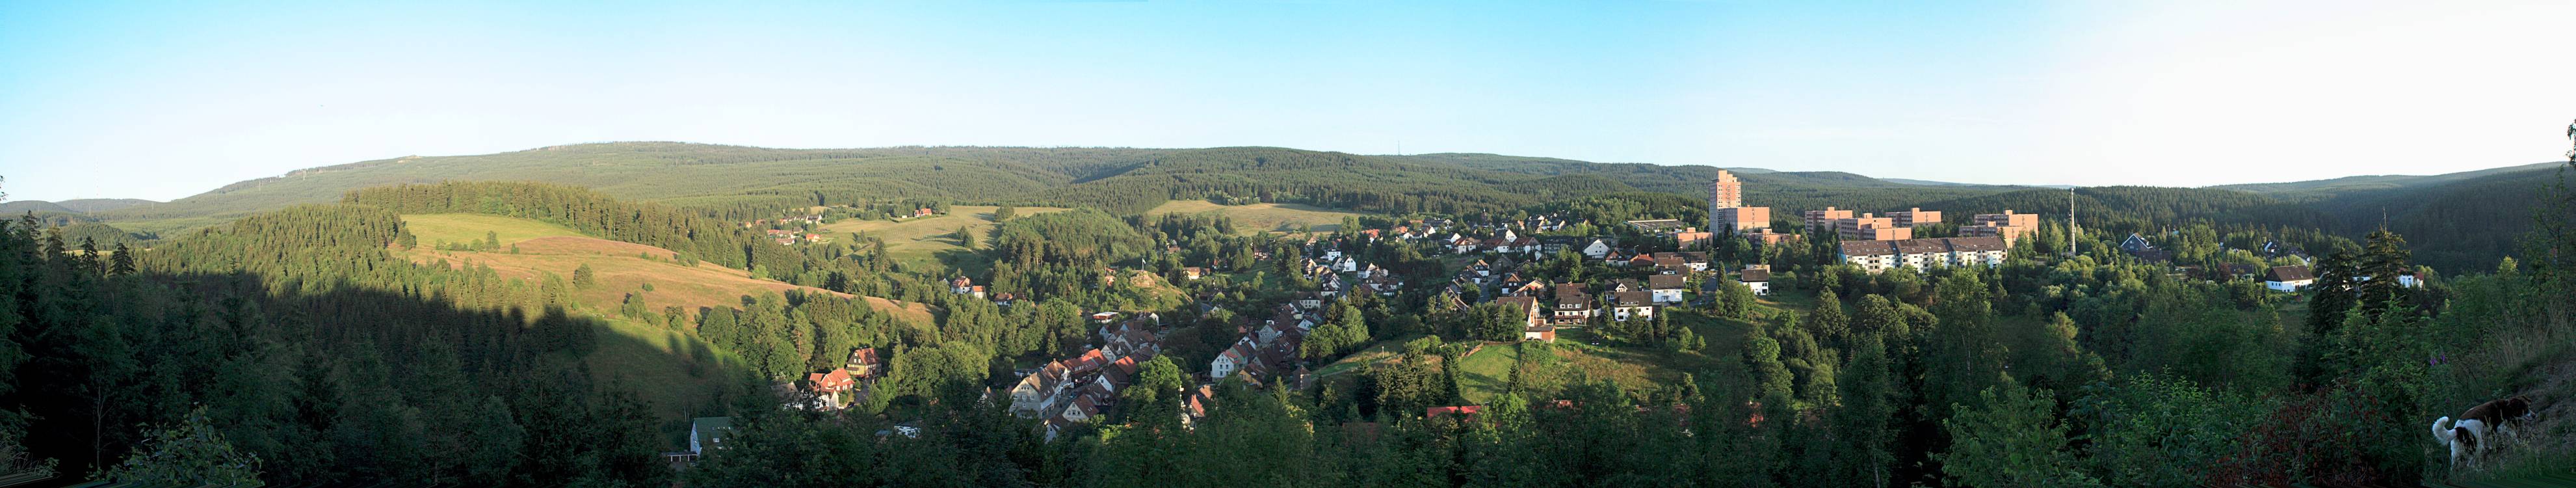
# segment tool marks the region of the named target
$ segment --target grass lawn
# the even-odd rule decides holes
[[[885,240],[888,254],[892,257],[919,266],[943,263],[942,254],[966,250],[953,235],[961,226],[978,235],[978,249],[988,246],[992,230],[996,224],[991,220],[996,206],[951,206],[950,213],[937,216],[899,221],[849,219],[826,225],[824,229],[836,232],[835,239],[847,242],[860,233]],[[1014,212],[1023,216],[1062,211],[1067,209],[1047,207],[1018,207]],[[965,263],[951,263],[952,267]]]
[[[657,416],[666,423],[687,418],[707,401],[733,377],[731,371],[749,368],[739,357],[715,347],[692,334],[625,319],[599,318],[605,325],[600,332],[597,349],[584,359],[596,379],[605,382],[613,379],[651,403]]]
[[[1709,317],[1694,312],[1676,311],[1673,317],[1677,325],[1687,327],[1707,340],[1707,349],[1688,353],[1650,344],[1622,344],[1602,338],[1589,327],[1559,329],[1559,340],[1549,346],[1551,357],[1527,357],[1515,343],[1492,344],[1461,361],[1460,394],[1478,405],[1490,402],[1502,393],[1512,368],[1519,367],[1522,383],[1531,391],[1557,391],[1580,378],[1611,381],[1630,391],[1642,391],[1679,381],[1686,372],[1703,382],[1743,381],[1742,342],[1747,322]]]
[[[1177,200],[1168,202],[1147,211],[1147,215],[1175,213],[1191,214],[1204,213],[1216,213],[1232,218],[1239,233],[1248,235],[1266,232],[1291,232],[1296,224],[1307,224],[1313,232],[1332,232],[1338,230],[1343,217],[1363,215],[1354,212],[1297,204],[1263,203],[1231,206],[1200,200]]]
[[[1341,374],[1362,371],[1368,365],[1394,358],[1400,355],[1404,344],[1426,336],[1416,335],[1383,341],[1363,350],[1348,355],[1340,360],[1313,371],[1314,376],[1319,379],[1332,377]]]
[[[449,243],[481,242],[487,235],[496,234],[502,246],[537,238],[557,236],[581,236],[579,232],[557,225],[528,219],[478,214],[423,214],[402,216],[405,225],[423,247],[437,247]]]
[[[1502,394],[1511,370],[1520,363],[1520,347],[1511,343],[1498,343],[1489,345],[1460,361],[1459,394],[1473,404],[1488,404],[1496,397]]]
[[[574,291],[575,300],[596,310],[615,310],[628,293],[640,293],[648,310],[658,313],[665,307],[740,306],[740,296],[757,293],[776,293],[792,289],[815,293],[831,293],[821,289],[750,277],[748,272],[705,262],[686,267],[672,260],[673,252],[653,246],[585,237],[561,227],[525,219],[481,215],[443,214],[404,216],[424,245],[403,254],[414,262],[441,263],[460,268],[489,265],[502,278],[540,280],[548,273],[569,280],[575,269],[588,264],[596,274],[598,285]],[[479,241],[486,232],[498,232],[505,246],[515,246],[520,251],[440,251],[426,244],[433,242],[424,229],[462,241],[467,236]],[[875,307],[922,324],[931,324],[931,311],[925,305],[865,297]],[[655,288],[649,292],[641,288],[648,284]]]

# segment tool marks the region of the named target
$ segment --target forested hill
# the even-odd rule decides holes
[[[2529,177],[2559,168],[2564,162],[2547,162],[2434,175],[2366,175],[2293,182],[2220,185],[2209,188],[2243,191],[2292,200],[2326,199],[2342,194],[2380,190],[2420,188],[2456,183],[2498,175],[2517,174]]]
[[[758,218],[791,208],[822,204],[858,204],[903,199],[958,203],[1100,208],[1113,214],[1140,213],[1170,200],[1300,203],[1374,213],[1506,213],[1562,200],[1643,191],[1702,197],[1719,167],[1589,162],[1568,159],[1482,154],[1363,155],[1266,147],[1184,149],[956,147],[906,147],[855,149],[783,149],[661,142],[624,142],[559,146],[487,155],[395,158],[300,170],[283,176],[247,181],[172,202],[85,210],[27,203],[61,225],[96,220],[143,238],[216,225],[244,215],[300,203],[323,203],[351,190],[385,185],[459,180],[540,182],[585,187],[625,201],[648,201],[730,220]],[[2313,228],[2349,237],[2386,225],[2418,238],[2424,263],[2441,268],[2488,265],[2511,249],[2512,236],[2529,226],[2525,202],[2552,168],[2521,166],[2435,176],[2375,176],[2195,189],[2127,187],[2085,188],[2080,206],[2120,230],[2150,232],[2197,222],[2271,228]],[[2061,215],[2063,192],[2033,187],[1939,184],[1882,179],[1842,172],[1792,172],[1739,168],[1749,202],[1781,209],[1780,217],[1827,206],[1882,212],[1914,207],[1949,211],[1953,219],[2006,209]]]
[[[1701,193],[1716,167],[1603,164],[1569,160],[1482,155],[1375,156],[1261,147],[1190,149],[920,147],[857,149],[778,149],[682,143],[636,142],[570,145],[487,155],[394,158],[299,170],[283,176],[246,181],[168,203],[103,210],[92,214],[130,229],[164,232],[217,224],[243,215],[299,203],[323,203],[357,188],[453,180],[530,181],[587,187],[624,200],[649,200],[682,207],[753,212],[785,206],[911,198],[959,202],[1101,207],[1114,213],[1140,212],[1169,199],[1225,198],[1297,202],[1367,211],[1457,213],[1516,209],[1558,198],[1642,190],[1686,194]],[[1844,173],[1747,171],[1749,199],[1792,208],[1812,203],[1858,207],[1885,206],[2002,191],[2004,187],[1919,187]],[[1921,192],[1888,193],[1901,187]]]
[[[2383,226],[2408,236],[2417,247],[2417,261],[2439,269],[2483,269],[2493,266],[2496,258],[2513,253],[2519,245],[2517,238],[2531,228],[2534,217],[2532,203],[2540,198],[2545,185],[2564,176],[2565,161],[2427,176],[2361,176],[2312,181],[2211,187],[2260,195],[2314,209],[2321,220],[2315,227],[2339,234],[2357,235]]]

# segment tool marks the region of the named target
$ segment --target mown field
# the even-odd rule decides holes
[[[533,220],[480,215],[440,214],[402,217],[424,246],[407,253],[414,262],[437,262],[459,267],[490,266],[504,278],[539,280],[550,274],[569,280],[574,270],[587,263],[597,275],[598,285],[574,292],[579,303],[612,311],[627,293],[641,293],[649,310],[658,312],[664,307],[739,306],[739,296],[757,292],[774,293],[794,289],[825,294],[829,291],[750,277],[748,272],[703,262],[687,267],[673,260],[674,253],[658,247],[586,237],[565,228]],[[436,238],[458,243],[466,239],[481,240],[487,231],[499,233],[504,250],[487,252],[435,250],[429,246]],[[919,303],[900,303],[875,297],[864,298],[880,309],[897,311],[907,318],[929,324],[931,310]],[[648,283],[655,288],[649,292],[641,288]],[[506,250],[515,245],[517,254]]]
[[[1186,214],[1213,213],[1232,217],[1240,234],[1255,234],[1265,232],[1292,232],[1297,224],[1309,225],[1312,232],[1329,232],[1338,230],[1343,217],[1363,215],[1354,212],[1297,204],[1262,203],[1245,205],[1222,205],[1203,200],[1168,201],[1148,211],[1148,215],[1176,213]]]
[[[488,235],[497,235],[500,244],[504,246],[536,238],[558,236],[582,236],[579,232],[565,227],[535,220],[479,214],[424,214],[403,216],[404,224],[417,238],[421,246],[442,247],[450,243],[482,242]]]
[[[1694,374],[1699,381],[1742,381],[1743,337],[1751,322],[1710,317],[1691,311],[1675,311],[1673,317],[1677,325],[1688,327],[1707,340],[1707,348],[1696,351],[1680,351],[1659,345],[1616,343],[1602,339],[1589,328],[1559,328],[1559,341],[1541,346],[1521,346],[1517,343],[1493,343],[1460,361],[1460,394],[1474,404],[1487,404],[1504,392],[1513,370],[1518,367],[1521,381],[1535,389],[1552,390],[1579,380],[1610,381],[1630,390],[1655,388],[1679,381],[1683,374]],[[1543,357],[1526,352],[1542,350],[1548,352]]]
[[[953,235],[962,227],[977,236],[976,249],[986,248],[994,226],[993,213],[998,207],[957,205],[947,214],[931,217],[899,221],[846,219],[823,227],[836,233],[833,238],[846,242],[862,233],[867,236],[884,239],[888,254],[896,259],[919,264],[940,263],[940,253],[966,250]],[[1061,211],[1067,209],[1048,207],[1018,207],[1015,211],[1019,217]]]

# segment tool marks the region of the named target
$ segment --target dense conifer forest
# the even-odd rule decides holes
[[[936,265],[900,264],[862,234],[828,243],[779,245],[742,223],[826,206],[832,218],[881,218],[897,208],[939,208],[963,200],[940,193],[784,191],[741,198],[624,200],[607,191],[541,182],[453,182],[360,188],[335,201],[264,210],[165,239],[137,240],[25,214],[0,230],[0,470],[92,479],[340,484],[396,479],[428,484],[510,486],[1243,486],[2171,486],[2304,483],[2370,485],[2545,474],[2576,461],[2576,425],[2546,416],[2514,450],[2471,469],[2454,467],[2423,425],[2482,401],[2519,393],[2553,406],[2576,398],[2575,230],[2576,200],[2565,179],[2530,191],[2516,239],[2434,237],[2514,252],[2520,259],[2444,250],[2436,268],[2404,224],[2347,236],[2343,216],[2238,190],[2109,187],[2074,191],[2085,225],[2073,243],[2054,221],[2018,244],[2002,267],[1869,272],[1836,261],[1829,237],[1765,246],[1726,236],[1710,248],[1710,269],[1770,266],[1767,297],[1722,273],[1690,283],[1700,298],[1646,320],[1604,322],[1564,342],[1522,341],[1517,310],[1446,284],[1470,262],[1435,243],[1364,237],[1428,219],[1492,225],[1543,216],[1580,222],[1542,237],[1615,237],[1636,253],[1677,250],[1678,243],[1617,223],[1633,219],[1705,220],[1705,201],[1614,176],[1651,167],[1562,174],[1562,163],[1467,156],[1378,157],[1249,149],[1049,152],[1048,183],[995,194],[1077,209],[1006,217]],[[645,259],[712,263],[827,291],[745,292],[737,304],[685,309],[582,302],[571,292],[597,283],[589,268],[535,280],[405,258],[422,247],[404,214],[513,216],[673,252]],[[1097,347],[1095,311],[1157,312],[1163,350],[1096,420],[1053,426],[1011,414],[1006,390],[1027,369]],[[1313,387],[1227,378],[1200,392],[1189,379],[1277,308],[1322,284],[1301,262],[1328,252],[1377,266],[1405,284],[1324,304],[1298,358],[1325,371]],[[718,350],[672,358],[713,384],[677,405],[585,360],[636,338],[602,331],[635,322],[709,343]],[[2066,190],[1917,190],[1892,182],[1838,188],[1794,186],[1748,197],[1831,200],[1859,192],[1952,213],[2064,211]],[[1368,211],[1332,232],[1246,232],[1222,214],[1138,214],[1167,199],[1298,201]],[[839,368],[858,347],[882,351],[889,373],[846,410],[780,408],[806,374]],[[2296,244],[2316,255],[2317,286],[2295,294],[2265,291],[2259,281],[2172,269],[2265,268],[2286,258],[2248,253],[2267,241]],[[1552,282],[1605,284],[1649,275],[1563,252],[1529,256],[1516,272]],[[806,161],[806,153],[645,145],[622,149],[685,167]],[[686,446],[686,421],[657,411],[734,417],[727,447],[677,465],[664,454]],[[963,157],[1026,152],[937,148],[854,152],[844,157]],[[2141,262],[2113,246],[2135,232],[2170,252],[2172,263]],[[844,293],[918,303],[934,311],[929,322],[909,321]],[[1831,180],[1833,175],[1747,173],[1747,181]],[[2498,205],[2466,194],[2424,209]],[[1652,365],[1644,375],[1601,366],[1618,360]],[[1362,182],[1324,182],[1351,172],[1385,176]]]

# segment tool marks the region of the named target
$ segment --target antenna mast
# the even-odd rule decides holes
[[[2069,187],[2069,209],[2068,240],[2066,244],[2066,256],[2070,258],[2076,256],[2075,245],[2075,241],[2077,237],[2075,208],[2076,202],[2075,190]]]

